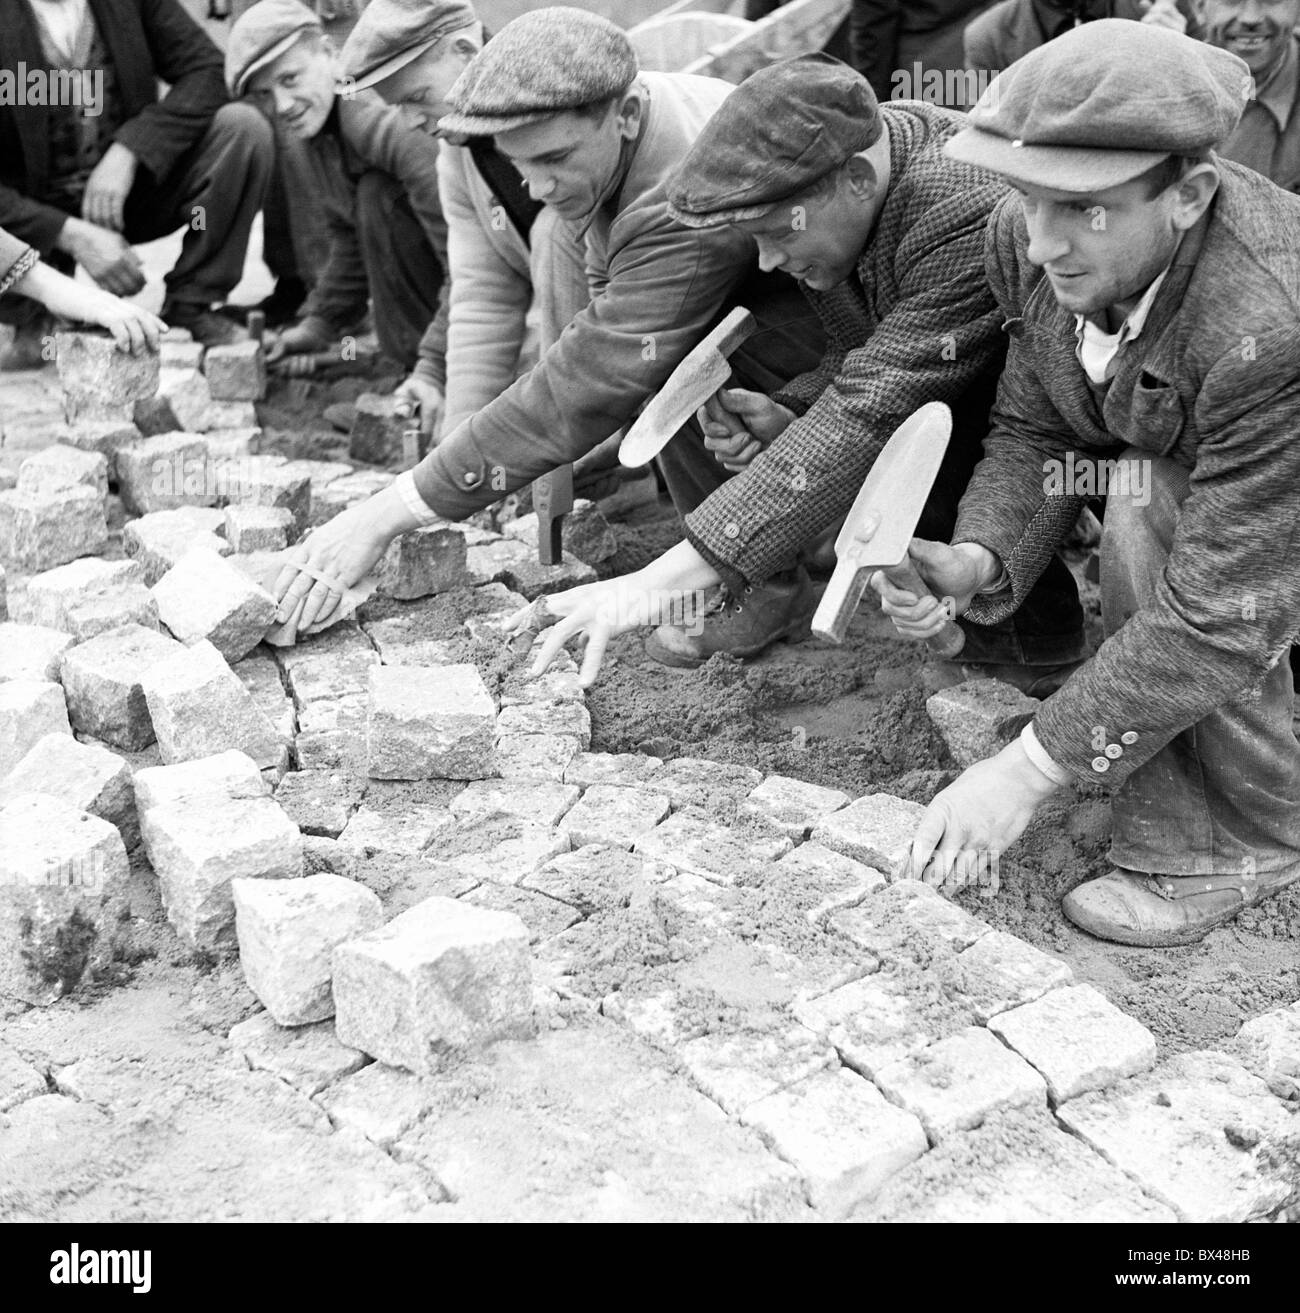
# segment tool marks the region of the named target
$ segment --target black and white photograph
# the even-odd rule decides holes
[[[941,1223],[936,1283],[1068,1281],[1082,1295],[1128,1286],[1295,1288],[1278,1234],[1235,1227],[1300,1221],[1300,0],[0,0],[0,1222],[10,1223],[12,1298],[72,1285],[190,1302],[217,1223]],[[243,1263],[270,1263],[262,1294],[330,1294],[330,1244],[295,1270],[276,1232],[251,1230]],[[1087,1225],[1067,1251],[1017,1260],[976,1224]],[[360,1281],[391,1268],[388,1233],[364,1233],[349,1265]]]

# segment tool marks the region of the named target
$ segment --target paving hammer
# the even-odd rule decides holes
[[[813,634],[841,644],[873,571],[884,569],[893,583],[923,598],[929,591],[908,555],[908,548],[947,449],[952,427],[951,410],[936,400],[920,407],[896,429],[872,466],[835,541],[837,563],[811,623]],[[939,634],[925,641],[934,655],[951,660],[961,651],[966,637],[950,617]]]

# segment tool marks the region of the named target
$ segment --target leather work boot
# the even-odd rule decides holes
[[[695,668],[720,651],[742,659],[756,656],[782,637],[800,641],[809,636],[808,626],[819,599],[805,569],[801,565],[790,579],[774,578],[759,586],[747,587],[739,597],[724,586],[694,625],[661,624],[646,642],[646,653],[661,664],[682,668]]]
[[[1300,879],[1300,866],[1250,877],[1232,874],[1197,876],[1173,876],[1153,875],[1117,868],[1097,879],[1078,886],[1062,899],[1062,911],[1076,926],[1103,940],[1134,946],[1177,946],[1199,942],[1210,930],[1235,918],[1241,911],[1270,897]]]

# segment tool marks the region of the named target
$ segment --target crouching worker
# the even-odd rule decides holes
[[[329,252],[298,323],[284,330],[267,348],[268,363],[328,350],[349,326],[364,318],[368,300],[373,299],[376,334],[382,351],[409,371],[415,366],[423,336],[432,331],[445,281],[446,227],[439,204],[436,143],[371,91],[338,91],[334,53],[315,12],[297,0],[259,0],[232,27],[226,54],[226,77],[232,95],[248,97],[276,122],[281,149],[290,156],[288,176],[308,180],[323,209],[329,236]]]
[[[977,461],[1004,349],[1004,334],[984,269],[984,231],[989,214],[1007,192],[1002,182],[945,156],[943,146],[966,121],[953,111],[916,102],[878,104],[866,80],[847,66],[821,56],[806,56],[763,69],[741,84],[714,116],[668,186],[671,210],[686,227],[742,231],[757,242],[762,268],[786,270],[798,280],[826,329],[829,345],[818,366],[769,393],[726,387],[708,403],[712,416],[745,426],[732,437],[682,432],[665,451],[664,468],[679,504],[691,495],[685,540],[637,574],[551,596],[547,607],[559,619],[538,657],[540,671],[568,638],[583,632],[589,641],[581,677],[590,684],[610,636],[652,622],[655,610],[687,611],[684,595],[723,582],[726,602],[688,624],[661,624],[648,645],[687,661],[738,648],[731,635],[751,624],[746,615],[762,599],[762,583],[790,564],[805,545],[847,514],[865,477],[895,428],[923,403],[940,400],[953,406],[957,426],[921,524],[946,536],[954,522],[958,500]],[[1016,616],[967,625],[965,661],[981,674],[1004,676],[1039,694],[1052,690],[1086,655],[1077,589],[1063,562],[1053,560]]]
[[[1286,653],[1300,626],[1300,349],[1300,199],[1211,151],[1237,125],[1252,79],[1240,58],[1172,32],[1120,21],[1098,21],[1066,34],[1011,66],[973,109],[970,127],[948,143],[952,157],[1005,176],[1019,191],[996,210],[989,231],[988,267],[1011,340],[986,452],[963,498],[951,544],[916,543],[912,552],[923,579],[974,619],[995,620],[1015,613],[1078,512],[1069,479],[1093,460],[1112,462],[1100,553],[1104,642],[1091,660],[1046,702],[1019,739],[938,794],[923,816],[911,853],[911,871],[934,883],[959,888],[1020,835],[1045,797],[1075,779],[1113,789],[1112,871],[1066,895],[1064,914],[1097,937],[1134,945],[1187,944],[1300,878],[1300,747],[1292,731],[1293,682]],[[873,582],[900,631],[919,639],[935,630],[933,607],[876,576]]]

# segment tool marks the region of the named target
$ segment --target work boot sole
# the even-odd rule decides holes
[[[1072,911],[1068,895],[1062,901],[1062,912],[1072,923],[1097,938],[1127,946],[1146,947],[1163,947],[1184,946],[1200,942],[1214,929],[1235,919],[1243,911],[1276,895],[1300,879],[1300,869],[1264,887],[1230,907],[1209,915],[1205,919],[1164,930],[1154,927],[1144,929],[1111,922],[1102,917]]]
[[[742,649],[727,651],[726,654],[743,660],[754,658],[780,640],[794,645],[805,641],[811,636],[810,615],[791,623],[775,633],[767,636],[762,643]],[[645,648],[646,654],[660,664],[675,668],[698,668],[707,662],[717,651],[696,656],[674,651],[661,644],[655,632],[646,641]]]

